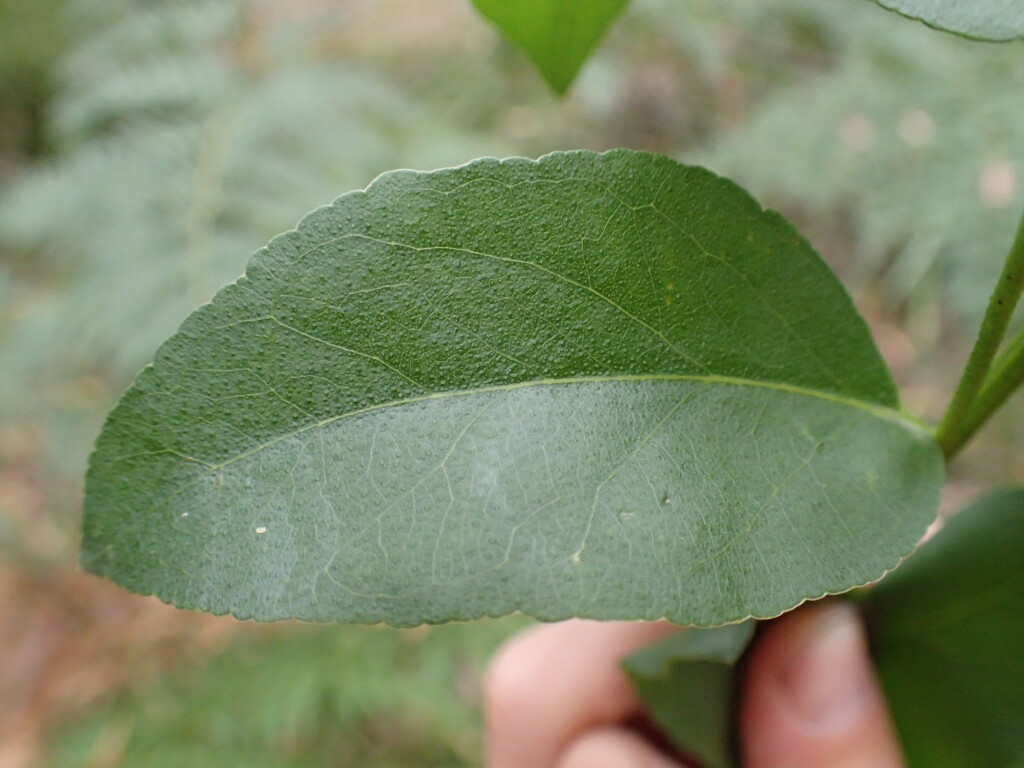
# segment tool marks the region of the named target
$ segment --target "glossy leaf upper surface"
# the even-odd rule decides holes
[[[1024,4],[1018,0],[875,0],[882,6],[901,14],[921,21],[935,28],[982,40],[1003,41],[1024,37]]]
[[[612,23],[627,6],[630,0],[487,0],[473,0],[474,5],[508,37],[524,50],[556,92],[563,93],[571,84],[583,63],[605,34]]]
[[[934,515],[943,466],[933,438],[898,412],[891,380],[860,317],[828,268],[781,217],[763,209],[731,182],[663,157],[621,150],[601,155],[574,151],[534,160],[487,160],[433,173],[396,172],[311,214],[254,256],[245,275],[189,318],[114,409],[97,443],[87,479],[83,548],[84,567],[132,589],[184,606],[246,617],[387,622],[406,625],[520,611],[541,618],[659,618],[704,625],[775,615],[802,601],[876,579],[909,552]]]
[[[909,768],[1013,768],[1024,763],[1024,518],[1024,489],[1008,489],[989,495],[952,518],[942,531],[897,571],[868,593],[865,606],[879,671],[904,747]]]

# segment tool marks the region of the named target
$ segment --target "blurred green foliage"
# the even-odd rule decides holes
[[[188,312],[241,272],[249,255],[274,235],[293,226],[304,213],[394,167],[434,167],[455,164],[478,154],[502,153],[501,144],[463,130],[366,69],[311,51],[311,30],[284,22],[260,29],[252,16],[261,5],[233,0],[187,0],[144,3],[104,0],[77,4],[75,18],[86,33],[59,63],[62,91],[50,106],[52,140],[59,149],[58,159],[23,176],[0,201],[0,242],[15,254],[6,261],[8,280],[18,280],[17,294],[0,326],[7,328],[0,342],[0,410],[23,417],[28,404],[37,418],[59,434],[57,464],[80,469],[103,410]]]
[[[791,201],[812,216],[824,216],[843,207],[848,213],[855,254],[848,276],[853,285],[867,285],[880,276],[890,303],[904,303],[933,320],[932,307],[950,305],[971,328],[978,322],[1013,236],[1024,199],[1024,99],[1024,45],[981,45],[888,15],[869,3],[809,3],[802,0],[774,0],[770,5],[728,0],[741,29],[767,29],[785,19],[828,65],[810,77],[795,71],[735,129],[720,136],[697,155],[699,160],[734,178],[765,199]]]
[[[185,667],[155,687],[121,697],[96,714],[64,732],[56,742],[45,765],[54,768],[87,768],[98,765],[116,765],[122,768],[179,768],[183,766],[281,768],[364,766],[442,768],[468,768],[479,761],[481,725],[476,702],[481,667],[499,641],[525,622],[512,619],[475,624],[458,624],[408,631],[350,626],[294,628],[263,639],[251,637],[235,642],[228,652],[205,664]]]

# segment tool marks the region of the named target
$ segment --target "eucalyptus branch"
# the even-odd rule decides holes
[[[950,405],[938,429],[936,437],[948,459],[954,456],[963,446],[971,433],[966,432],[965,427],[981,391],[988,381],[991,368],[1024,287],[1024,217],[1022,217],[1016,236],[995,289],[990,299],[982,325],[967,365]],[[980,426],[983,419],[975,427]]]

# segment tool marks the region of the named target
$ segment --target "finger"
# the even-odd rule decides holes
[[[490,667],[485,687],[489,768],[552,768],[560,752],[582,731],[599,725],[615,723],[639,711],[640,705],[620,665],[622,657],[678,629],[667,623],[631,623],[573,620],[567,622],[539,627],[513,638],[499,652]]]
[[[855,609],[848,603],[837,601],[802,608],[771,625],[752,651],[741,714],[741,728],[745,765],[751,768],[902,768],[903,762],[883,696],[871,664],[864,630]]]
[[[556,763],[557,768],[683,768],[680,765],[659,752],[641,737],[623,728],[605,727],[588,731],[568,746]]]

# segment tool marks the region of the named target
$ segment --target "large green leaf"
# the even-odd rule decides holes
[[[1019,0],[876,0],[881,6],[939,29],[982,40],[1003,41],[1024,37],[1024,4]]]
[[[628,4],[629,0],[472,0],[479,12],[490,20],[508,37],[522,47],[555,91],[562,94],[571,83],[585,60],[604,35],[611,24]]]
[[[1024,531],[1024,488],[992,493],[953,518],[939,534],[900,569],[867,594],[866,606],[879,671],[911,768],[1011,768],[1024,764]]]
[[[738,680],[736,666],[753,636],[755,623],[749,622],[714,628],[685,630],[628,658],[624,665],[652,720],[678,750],[706,768],[735,768],[738,764],[735,752],[734,714],[737,707]]]
[[[777,614],[801,601],[874,580],[909,552],[933,516],[943,467],[933,437],[897,411],[891,379],[851,301],[822,261],[782,218],[761,208],[733,183],[664,157],[622,151],[555,153],[538,161],[489,159],[435,173],[396,172],[311,214],[252,258],[245,276],[191,316],[114,409],[98,441],[87,479],[83,550],[85,568],[174,604],[249,617],[376,621],[407,625],[521,611],[537,617],[656,618],[706,625]]]

